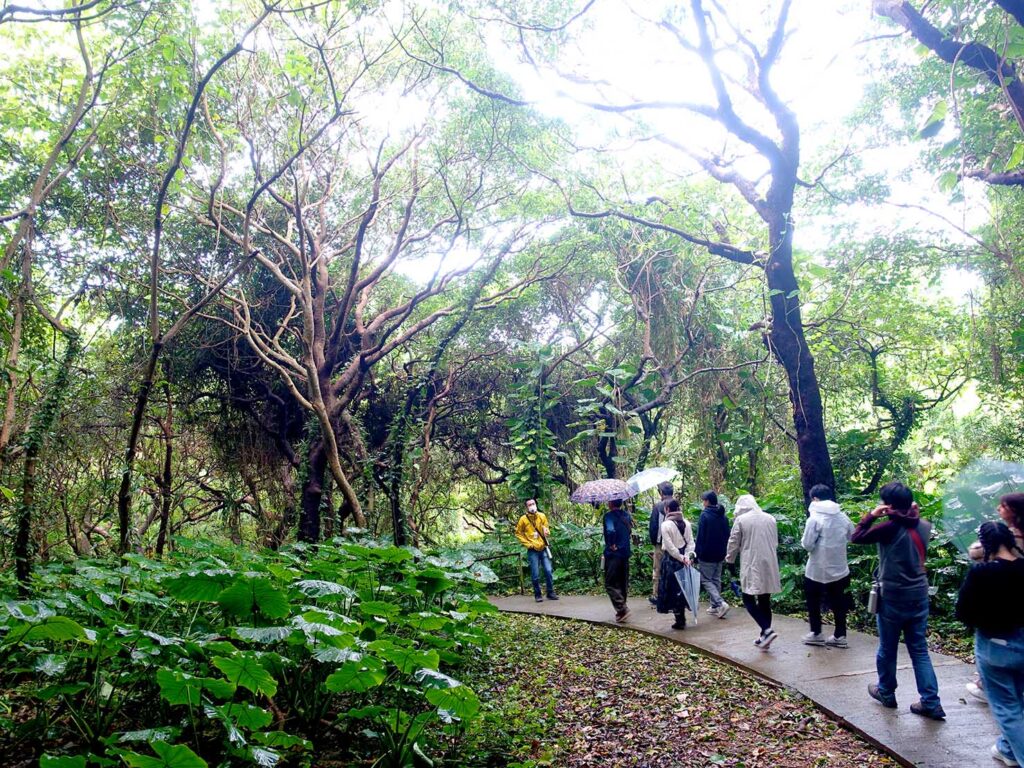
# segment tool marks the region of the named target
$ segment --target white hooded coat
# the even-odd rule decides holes
[[[829,500],[822,501],[814,500],[809,506],[810,515],[805,525],[801,543],[810,554],[805,569],[805,576],[814,581],[825,584],[837,581],[848,575],[847,546],[854,530],[854,525],[847,515],[843,513],[836,502]]]
[[[733,564],[738,554],[740,561],[740,583],[742,592],[750,595],[773,594],[782,591],[777,554],[778,542],[777,525],[774,518],[760,508],[753,496],[746,494],[737,499],[734,509],[734,521],[727,546],[726,561]]]

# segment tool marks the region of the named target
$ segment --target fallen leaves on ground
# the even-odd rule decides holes
[[[839,726],[804,697],[702,655],[680,644],[634,632],[542,617],[504,615],[491,620],[487,629],[495,638],[489,657],[471,677],[492,716],[484,719],[485,727],[505,727],[504,741],[515,754],[507,757],[524,765],[587,766],[709,766],[795,768],[814,766],[884,766],[898,763]]]

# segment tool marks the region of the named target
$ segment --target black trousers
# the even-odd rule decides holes
[[[618,616],[625,612],[628,593],[629,565],[629,557],[611,557],[605,556],[605,587]]]
[[[823,602],[827,600],[827,604],[831,609],[835,619],[835,627],[834,636],[839,637],[845,637],[847,632],[847,614],[849,606],[847,591],[851,577],[847,575],[841,579],[828,583],[821,583],[805,577],[804,583],[806,602],[811,632],[818,634],[822,629],[822,618]]]
[[[772,626],[772,620],[771,595],[767,593],[764,594],[754,595],[743,593],[742,598],[745,607],[749,614],[757,623],[763,632]]]

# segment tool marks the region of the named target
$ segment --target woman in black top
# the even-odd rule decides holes
[[[956,607],[957,618],[975,629],[975,656],[992,712],[1002,733],[991,751],[993,757],[1009,767],[1024,763],[1024,599],[1024,559],[1017,557],[1013,533],[1004,523],[986,522],[979,529],[979,539],[984,550],[984,561],[971,568],[961,588]]]

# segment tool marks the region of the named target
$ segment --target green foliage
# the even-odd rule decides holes
[[[48,564],[37,572],[31,601],[4,594],[0,632],[1,683],[18,708],[29,714],[0,738],[0,748],[11,757],[37,743],[52,749],[42,764],[59,768],[82,768],[87,755],[104,755],[141,768],[189,768],[210,765],[308,764],[314,751],[333,750],[341,756],[377,755],[381,765],[412,765],[429,761],[423,728],[439,719],[454,728],[476,716],[480,704],[473,691],[448,674],[488,640],[476,624],[480,613],[492,611],[468,562],[401,550],[367,539],[263,554],[178,540],[178,554],[163,563],[132,554],[125,563],[91,560]],[[324,741],[324,720],[335,722],[329,743]],[[146,742],[153,754],[124,747]]]

